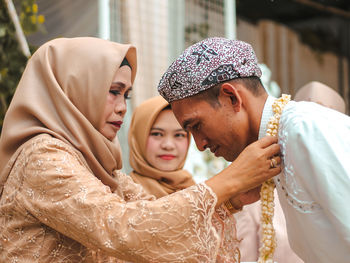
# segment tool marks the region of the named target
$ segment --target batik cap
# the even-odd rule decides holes
[[[237,78],[252,77],[252,76],[261,77],[261,71],[258,65],[256,56],[250,44],[242,41],[225,39],[225,38],[214,37],[206,39],[191,46],[184,51],[170,66],[163,76],[158,86],[159,93],[169,102],[181,99],[195,95],[202,91],[206,90],[222,82]]]

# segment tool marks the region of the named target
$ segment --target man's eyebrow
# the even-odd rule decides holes
[[[191,118],[186,120],[183,122],[183,128],[186,132],[187,131],[189,130],[187,129],[189,124],[190,124],[195,120]]]

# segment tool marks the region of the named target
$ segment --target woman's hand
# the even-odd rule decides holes
[[[207,185],[210,186],[217,195],[218,199],[218,205],[220,205],[223,201],[240,196],[240,199],[243,205],[258,200],[257,189],[253,189],[258,187],[265,181],[280,173],[281,171],[280,165],[281,159],[278,155],[280,151],[279,145],[277,143],[277,138],[273,137],[265,137],[246,147],[236,159],[225,169],[217,175],[206,181]],[[271,161],[272,157],[275,161]]]

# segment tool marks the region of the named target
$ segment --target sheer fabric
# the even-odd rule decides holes
[[[114,173],[119,186],[114,193],[90,172],[82,156],[71,146],[48,135],[39,135],[23,148],[12,168],[4,189],[0,204],[0,262],[97,262],[117,262],[116,257],[127,261],[138,262],[215,262],[220,244],[219,233],[215,229],[212,220],[217,200],[215,194],[204,184],[199,184],[157,200],[143,192],[141,187],[133,182],[129,177],[121,173]],[[226,262],[220,259],[216,262]]]
[[[184,161],[180,163],[176,170],[166,172],[158,169],[150,165],[146,159],[146,149],[147,139],[154,122],[160,113],[168,104],[160,95],[144,102],[135,109],[129,132],[130,158],[130,163],[134,170],[131,174],[132,179],[143,187],[146,192],[160,198],[189,187],[195,184],[191,176],[187,171],[183,170]],[[239,256],[238,241],[236,237],[236,222],[234,217],[222,205],[216,212],[213,217],[212,222],[220,236],[221,242],[220,249],[217,260],[219,262],[239,262]]]
[[[136,73],[136,51],[134,47],[94,38],[54,39],[40,47],[29,60],[6,116],[0,141],[0,262],[117,262],[117,259],[136,262],[215,262],[223,235],[216,230],[212,220],[217,200],[216,195],[204,184],[194,186],[157,200],[147,194],[127,176],[117,172],[122,166],[118,141],[111,142],[99,132],[99,124],[113,77],[125,56],[132,67],[132,83]]]

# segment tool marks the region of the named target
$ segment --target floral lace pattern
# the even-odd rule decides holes
[[[216,209],[216,213],[213,219],[213,223],[215,227],[220,235],[221,239],[221,243],[218,254],[216,263],[227,263],[240,262],[240,251],[238,247],[240,241],[237,239],[236,226],[236,221],[234,216],[226,209],[224,205],[223,205]]]
[[[118,171],[114,175],[120,186],[114,193],[90,172],[81,156],[69,145],[46,135],[40,135],[33,139],[31,144],[23,149],[14,165],[6,183],[0,201],[0,262],[121,262],[116,259],[135,262],[216,262],[220,244],[220,238],[212,222],[212,218],[215,211],[216,197],[209,187],[204,184],[196,185],[157,200],[147,194],[127,176]],[[228,242],[228,233],[223,242]]]

